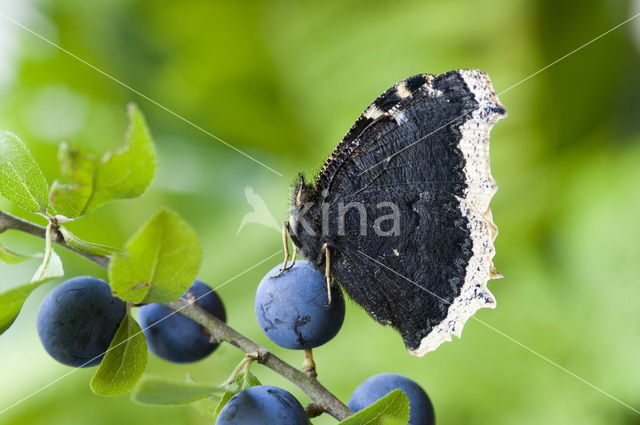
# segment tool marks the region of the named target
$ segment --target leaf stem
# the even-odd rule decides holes
[[[287,363],[275,355],[238,332],[216,317],[211,315],[201,308],[194,302],[180,299],[164,305],[203,325],[217,341],[225,341],[248,354],[250,358],[274,371],[285,378],[305,392],[315,406],[339,420],[343,420],[352,415],[352,411],[334,395],[325,388],[315,377],[311,376]],[[15,230],[42,238],[46,238],[46,228],[14,216],[0,210],[0,233],[9,230]],[[110,256],[91,255],[77,251],[68,245],[59,231],[54,228],[51,234],[51,241],[88,259],[103,268],[108,269]]]
[[[32,283],[42,281],[44,276],[46,272],[47,266],[49,262],[52,255],[52,237],[54,230],[54,226],[53,222],[49,222],[45,229],[45,251],[43,260],[42,264],[37,271],[32,280]]]
[[[255,357],[250,354],[248,354],[244,357],[248,360],[244,363],[243,368],[244,375],[243,378],[243,385],[244,387],[248,387],[249,383],[249,374],[251,366],[253,362],[253,361],[257,359],[257,356]]]
[[[240,373],[244,369],[246,373],[247,369],[246,366],[248,362],[251,362],[257,358],[257,352],[255,357],[253,357],[249,354],[246,354],[233,371],[227,380],[223,382],[220,386],[222,387],[230,385],[234,382]]]

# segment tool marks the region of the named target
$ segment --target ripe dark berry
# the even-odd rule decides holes
[[[75,367],[85,367],[94,366],[100,363],[126,313],[124,301],[112,296],[109,285],[103,280],[85,276],[70,279],[55,287],[42,301],[37,314],[37,330],[42,344],[47,352],[55,359],[64,364]]]
[[[263,425],[267,424],[288,425],[305,425],[309,424],[304,408],[289,392],[276,387],[265,385],[260,385],[247,388],[230,399],[220,412],[214,425]]]
[[[144,333],[150,351],[157,356],[173,363],[189,363],[203,359],[213,352],[219,344],[211,342],[210,335],[204,327],[194,321],[179,313],[175,313],[167,307],[161,304],[148,304],[139,308],[138,315],[139,321]],[[189,293],[195,297],[200,307],[221,320],[226,321],[226,313],[221,299],[210,287],[196,279],[183,298]]]
[[[407,396],[410,403],[410,418],[409,423],[412,425],[433,425],[435,422],[433,407],[429,398],[423,389],[415,382],[403,376],[395,374],[386,373],[370,377],[357,387],[351,396],[348,404],[349,408],[355,412],[364,409],[395,389],[401,389]]]
[[[329,304],[326,286],[326,280],[323,274],[317,271],[309,261],[297,261],[292,269],[285,271],[280,277],[271,278],[280,271],[280,266],[275,267],[263,278],[258,287],[255,299],[255,309],[258,321],[265,334],[274,342],[283,347],[291,349],[308,349],[317,347],[329,341],[337,334],[341,327],[344,319],[345,307],[342,293],[338,285],[333,285],[331,289],[332,300]]]

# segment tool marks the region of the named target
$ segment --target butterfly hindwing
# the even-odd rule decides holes
[[[495,306],[495,300],[485,285],[492,272],[491,259],[494,253],[489,223],[472,209],[469,204],[450,193],[423,187],[411,187],[403,186],[390,191],[371,187],[361,194],[369,222],[392,212],[387,208],[378,207],[383,203],[391,202],[398,208],[399,224],[396,234],[392,234],[392,220],[383,221],[377,229],[370,225],[364,232],[360,228],[360,215],[355,208],[348,211],[344,219],[345,231],[342,236],[333,238],[332,263],[332,275],[342,286],[349,296],[361,305],[378,322],[391,325],[400,332],[408,349],[412,354],[421,355],[436,348],[453,334],[459,335],[464,323],[478,308]],[[337,211],[331,210],[330,217],[339,218]],[[330,227],[338,229],[339,223],[330,223]]]

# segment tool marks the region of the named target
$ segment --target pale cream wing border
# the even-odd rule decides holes
[[[459,295],[453,300],[448,309],[447,317],[422,339],[419,347],[414,350],[408,350],[410,354],[421,357],[437,348],[444,342],[451,341],[453,335],[460,336],[465,323],[479,308],[495,308],[496,300],[487,287],[489,279],[501,277],[494,267],[492,262],[495,252],[494,243],[498,230],[493,222],[489,202],[497,190],[497,185],[491,174],[489,152],[490,130],[497,121],[506,115],[493,89],[488,75],[482,71],[470,70],[458,71],[479,104],[471,113],[471,117],[460,126],[462,136],[459,146],[466,161],[464,170],[467,189],[464,198],[460,197],[460,212],[468,220],[472,247],[472,255],[466,268],[465,279]]]

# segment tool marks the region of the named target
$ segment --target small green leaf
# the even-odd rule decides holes
[[[395,425],[396,423],[405,424],[409,421],[409,411],[410,407],[408,398],[401,390],[396,389],[366,408],[356,413],[352,416],[340,422],[339,425],[383,425],[391,423]]]
[[[0,134],[0,195],[27,210],[38,213],[45,212],[49,204],[48,195],[48,184],[42,172],[24,144],[15,134],[3,130]]]
[[[147,348],[145,338],[139,325],[128,313],[120,325],[112,342],[99,367],[91,381],[90,386],[94,393],[104,396],[113,396],[122,394],[131,390],[143,375],[147,365]]]
[[[193,229],[173,212],[164,209],[142,227],[126,244],[126,252],[112,256],[109,267],[109,278],[112,289],[117,296],[128,301],[149,303],[168,302],[178,299],[192,284],[200,267],[202,252],[197,236]]]
[[[35,258],[34,256],[29,256],[20,254],[12,251],[0,245],[0,261],[6,264],[12,265],[20,263],[27,260]]]
[[[44,282],[29,283],[2,293],[0,293],[0,334],[4,333],[13,323],[19,314],[24,303],[31,293]]]
[[[62,277],[64,274],[63,266],[61,260],[52,247],[51,250],[47,251],[45,254],[43,262],[38,269],[32,279],[32,283],[42,282],[50,280],[55,278]]]
[[[154,177],[157,163],[157,156],[154,144],[143,115],[134,104],[128,106],[129,125],[124,147],[115,152],[108,152],[100,159],[92,155],[73,149],[66,143],[61,144],[58,155],[64,182],[54,181],[50,195],[54,210],[72,219],[89,213],[106,203],[118,199],[128,199],[137,197],[144,193]]]
[[[149,377],[142,380],[133,392],[131,397],[133,401],[141,404],[154,405],[179,405],[192,403],[208,397],[213,394],[222,393],[224,390],[218,387],[190,382],[175,382],[153,377]]]
[[[54,251],[52,241],[52,223],[47,226],[45,237],[45,251],[43,261],[33,277],[31,282],[34,283],[47,281],[64,275],[63,265],[59,257]]]
[[[95,188],[95,183],[97,171],[101,161],[93,155],[71,148],[68,142],[62,142],[59,147],[58,156],[58,160],[60,164],[63,181],[57,180],[53,182],[49,196],[54,210],[71,218],[77,217],[85,214],[91,205]]]
[[[59,230],[67,244],[74,249],[82,253],[92,255],[111,255],[122,251],[119,249],[103,245],[85,241],[79,238],[64,227],[60,226]]]
[[[261,385],[260,381],[250,372],[240,372],[233,382],[225,387],[226,390],[222,396],[216,408],[215,413],[217,417],[222,409],[233,396],[247,388],[254,386]]]

